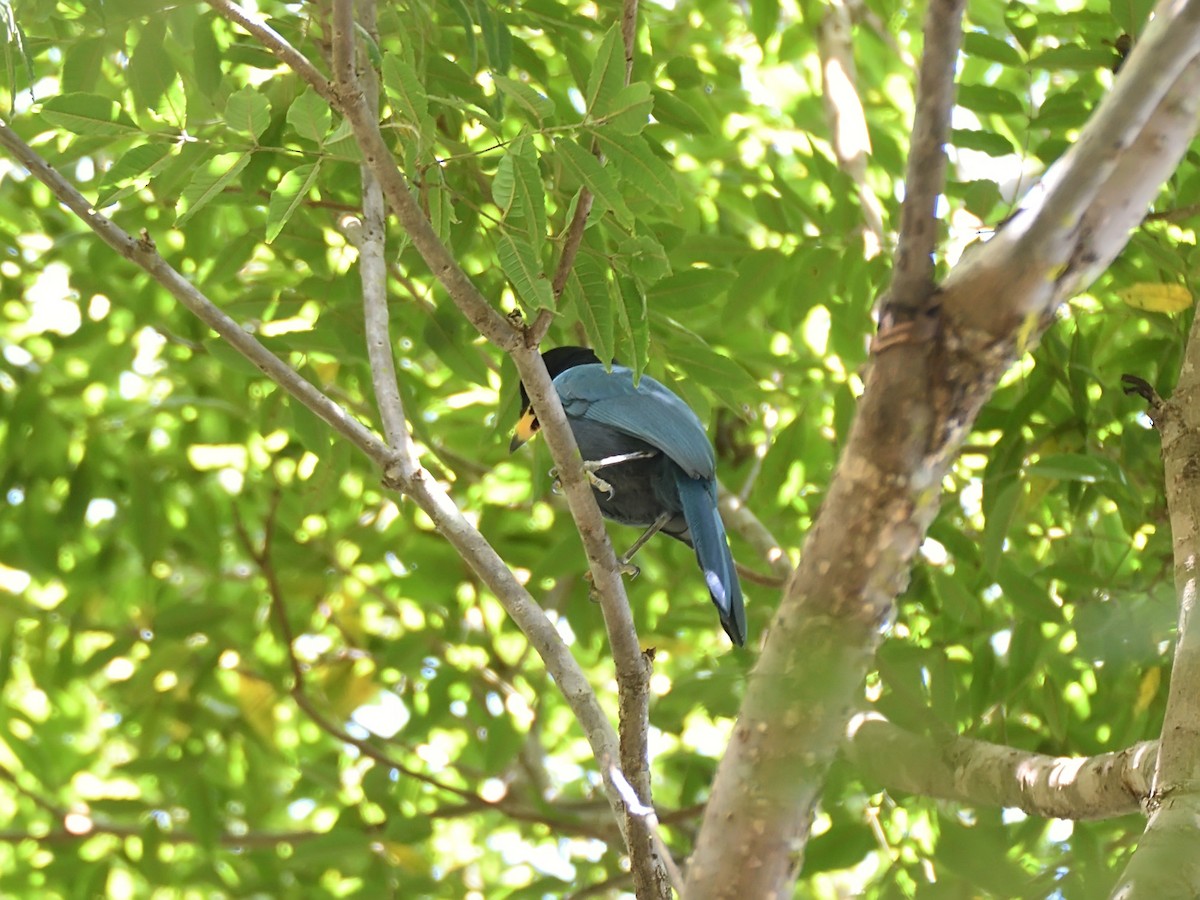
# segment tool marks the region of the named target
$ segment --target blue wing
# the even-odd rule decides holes
[[[715,453],[699,419],[683,400],[655,379],[643,375],[635,387],[631,369],[613,365],[611,373],[598,363],[571,367],[559,374],[553,382],[568,416],[601,423],[641,440],[661,450],[692,478],[714,479],[715,475]]]

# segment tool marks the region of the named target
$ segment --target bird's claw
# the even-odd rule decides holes
[[[588,468],[587,463],[584,463],[584,470],[587,480],[594,489],[607,495],[607,500],[612,500],[615,495],[615,489],[608,482],[596,475],[594,471]],[[552,480],[551,491],[556,494],[562,494],[562,484],[556,467],[549,469],[548,475]]]
[[[585,466],[585,473],[588,480],[592,487],[597,490],[606,494],[608,500],[612,500],[615,494],[615,489],[606,481],[601,478]]]
[[[641,568],[621,559],[617,559],[617,569],[619,573],[632,579],[638,577],[641,572]],[[585,579],[589,584],[589,597],[594,601],[598,602],[599,597],[594,584],[593,572],[589,571],[584,574]]]

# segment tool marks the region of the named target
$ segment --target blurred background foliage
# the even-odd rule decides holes
[[[15,164],[0,157],[0,823],[0,892],[9,897],[358,896],[517,898],[617,895],[629,887],[593,760],[559,694],[519,632],[418,510],[380,488],[379,473],[222,344],[148,278],[99,242]],[[870,255],[855,179],[836,164],[822,92],[818,28],[830,9],[811,0],[642,4],[631,86],[622,87],[617,10],[564,0],[493,4],[382,4],[371,57],[382,70],[384,130],[442,240],[497,306],[529,312],[555,303],[547,288],[581,184],[598,198],[549,343],[588,342],[674,385],[712,427],[722,476],[794,556],[819,506],[860,391],[873,305],[890,277],[889,254]],[[863,699],[910,730],[960,733],[1053,754],[1091,754],[1157,735],[1175,607],[1156,434],[1117,382],[1128,371],[1170,391],[1186,335],[1200,178],[1193,150],[1119,260],[1016,367],[987,408],[947,482],[944,502]],[[171,265],[364,422],[374,423],[352,239],[360,195],[357,151],[344,124],[293,74],[204,4],[0,0],[6,35],[2,116],[125,230],[149,233]],[[391,309],[405,403],[427,464],[552,614],[609,709],[616,697],[599,608],[589,602],[578,538],[551,487],[544,447],[506,453],[516,403],[512,366],[474,336],[402,233],[389,235]],[[1014,199],[1074,138],[1150,13],[1145,0],[1017,3],[970,3],[944,213],[943,270],[1011,213]],[[1068,824],[888,793],[838,764],[823,800],[798,897],[1090,897],[1105,892],[1142,825],[1136,820]],[[643,644],[657,648],[651,712],[656,800],[675,854],[684,859],[755,653],[729,650],[686,548],[655,540],[629,590]],[[889,0],[852,4],[854,61],[872,148],[863,181],[896,228],[923,9]],[[256,7],[295,46],[326,68],[328,7],[260,1]],[[775,589],[747,585],[752,646],[770,622]],[[734,552],[750,569],[767,567],[736,534]]]

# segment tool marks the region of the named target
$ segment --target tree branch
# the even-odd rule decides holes
[[[1114,898],[1200,896],[1200,858],[1193,852],[1180,852],[1182,847],[1195,845],[1196,822],[1200,819],[1200,627],[1197,622],[1200,581],[1200,491],[1195,472],[1200,454],[1200,316],[1193,321],[1178,384],[1171,398],[1154,410],[1154,422],[1161,435],[1167,501],[1173,538],[1176,593],[1179,607],[1175,654],[1152,789],[1146,805],[1148,820],[1145,833],[1114,891]]]
[[[1174,169],[1195,132],[1195,121],[1200,101],[1195,86],[1200,76],[1200,4],[1193,0],[1163,0],[1123,67],[1112,90],[1103,100],[1073,146],[1049,170],[1040,185],[1028,193],[1018,213],[978,251],[970,255],[948,277],[943,287],[944,309],[959,331],[998,338],[1027,322],[1043,322],[1064,298],[1076,292],[1107,267],[1124,246],[1130,229],[1139,224],[1159,186]],[[1001,302],[980,303],[981,290]]]
[[[957,736],[942,741],[905,731],[877,714],[861,714],[851,719],[845,751],[847,757],[863,774],[888,789],[982,806],[1018,808],[1033,816],[1079,820],[1108,818],[1138,813],[1148,792],[1158,744],[1144,741],[1122,750],[1090,757],[1055,757]]]
[[[887,300],[881,314],[880,332],[892,324],[905,325],[930,303],[934,286],[934,254],[938,241],[936,207],[944,186],[947,160],[945,146],[948,139],[955,94],[955,66],[962,39],[962,16],[966,0],[933,0],[927,11],[924,30],[924,50],[919,68],[916,91],[917,101],[911,140],[894,273]]]
[[[264,22],[251,16],[230,0],[208,0],[210,6],[220,15],[232,24],[236,24],[256,39],[269,52],[295,72],[323,98],[332,106],[337,107],[339,100],[331,84],[309,59],[289,44],[286,39]]]
[[[388,268],[385,257],[386,237],[386,208],[382,190],[371,168],[364,163],[360,168],[363,196],[363,217],[361,227],[356,233],[363,296],[364,324],[371,374],[382,426],[389,446],[399,452],[412,471],[416,469],[416,455],[408,429],[393,356],[387,297]],[[378,77],[372,66],[363,66],[362,89],[367,106],[377,114],[379,103]],[[360,5],[363,28],[377,41],[375,0],[361,0]]]
[[[943,287],[943,315],[927,341],[900,342],[876,357],[845,450],[752,675],[730,745],[722,759],[688,874],[687,900],[788,895],[809,833],[810,819],[825,773],[854,709],[868,665],[922,539],[937,511],[942,479],[981,408],[1012,360],[1052,321],[1053,308],[1116,254],[1156,193],[1162,176],[1178,163],[1195,131],[1200,94],[1193,88],[1200,73],[1169,55],[1200,53],[1200,1],[1164,2],[1118,78],[1118,87],[1084,129],[1078,146],[1052,170],[1051,185],[1074,185],[1067,193],[1018,217],[1023,254],[1013,253],[1018,239],[1004,236],[1011,224],[954,271]],[[909,241],[909,261],[891,295],[899,300],[911,289],[919,299],[926,243]],[[1075,221],[1087,224],[1056,243],[1045,237],[1062,228],[1064,213],[1086,194]],[[1139,123],[1132,130],[1117,126],[1117,100]],[[1044,246],[1024,243],[1028,234],[1040,235]],[[943,58],[945,84],[955,60]],[[1104,209],[1110,218],[1089,214],[1088,209]],[[1176,74],[1165,83],[1157,68]]]

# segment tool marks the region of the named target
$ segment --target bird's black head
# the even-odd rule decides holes
[[[591,349],[579,346],[563,346],[550,349],[542,353],[542,359],[552,380],[560,373],[575,366],[600,363],[600,360]],[[522,382],[519,386],[521,414],[510,446],[510,452],[516,449],[532,437],[539,428],[539,424],[530,407],[530,401],[525,387]]]
[[[575,346],[563,346],[550,349],[542,353],[542,358],[552,381],[561,372],[579,365],[600,363],[600,360],[590,348]],[[529,408],[529,398],[525,387],[522,382],[519,387],[522,414]]]

